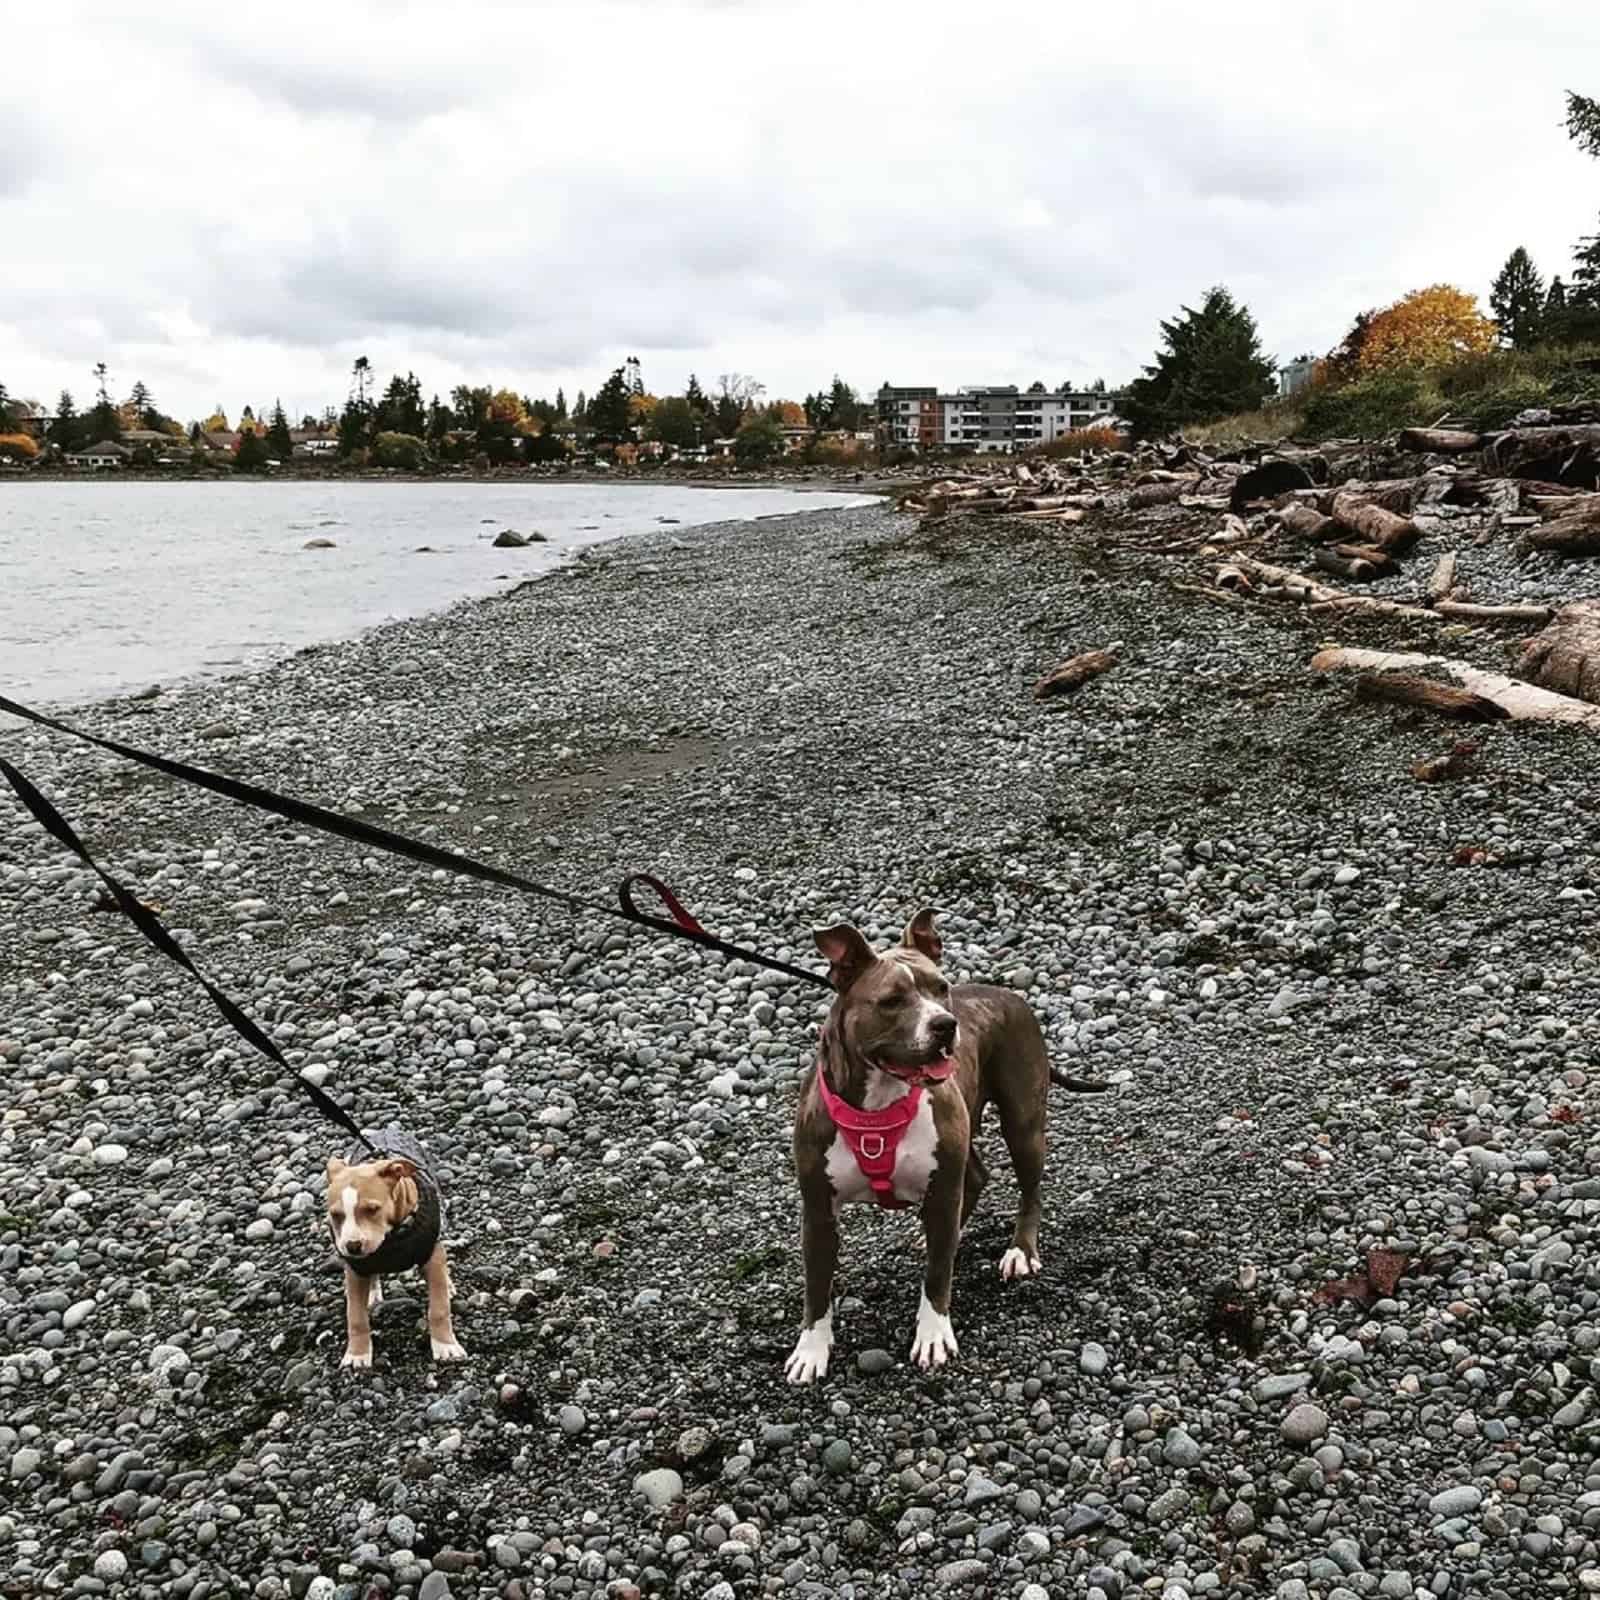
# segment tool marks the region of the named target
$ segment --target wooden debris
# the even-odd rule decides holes
[[[1432,654],[1334,646],[1317,652],[1309,666],[1316,674],[1348,670],[1371,672],[1410,671],[1428,668],[1441,670],[1460,686],[1503,707],[1512,720],[1548,721],[1600,730],[1600,707],[1461,662]]]
[[[1453,552],[1448,552],[1440,558],[1428,582],[1426,591],[1428,600],[1435,605],[1448,598],[1454,588],[1457,565],[1457,555]]]
[[[1572,426],[1543,426],[1509,430],[1492,439],[1483,450],[1484,467],[1495,475],[1540,481],[1588,490],[1600,487],[1600,424]]]
[[[1420,531],[1414,522],[1352,493],[1340,492],[1334,496],[1331,506],[1333,520],[1361,537],[1367,542],[1392,553],[1402,553],[1420,538]]]
[[[1385,574],[1398,570],[1397,565],[1388,552],[1373,546],[1360,544],[1339,542],[1331,546],[1334,553],[1347,558],[1367,562],[1379,572]]]
[[[1400,450],[1443,453],[1457,453],[1475,450],[1481,447],[1484,438],[1480,434],[1463,430],[1440,428],[1409,428],[1401,431],[1397,440]]]
[[[1038,680],[1034,688],[1034,697],[1041,700],[1074,690],[1118,664],[1118,656],[1109,650],[1090,650],[1066,661]]]
[[[1298,502],[1292,502],[1274,513],[1280,525],[1288,531],[1311,542],[1322,542],[1334,536],[1338,530],[1332,519],[1318,511],[1314,507]]]
[[[1449,619],[1482,622],[1513,622],[1521,624],[1546,624],[1553,615],[1553,608],[1547,605],[1530,604],[1526,605],[1509,604],[1505,605],[1478,604],[1451,600],[1440,600],[1436,607],[1441,616]]]
[[[1472,770],[1479,747],[1471,741],[1458,741],[1447,753],[1418,760],[1411,768],[1413,777],[1420,782],[1440,782],[1464,776]]]
[[[1316,565],[1324,570],[1352,581],[1359,582],[1371,581],[1381,575],[1378,567],[1361,555],[1349,554],[1338,548],[1320,547],[1312,553]]]
[[[1595,704],[1600,703],[1600,599],[1580,599],[1560,608],[1540,635],[1531,642],[1517,663],[1518,674],[1550,691]]]
[[[1526,529],[1520,542],[1524,548],[1551,551],[1568,556],[1587,556],[1600,554],[1600,493],[1578,497],[1568,502],[1554,520]]]
[[[1457,719],[1483,722],[1507,719],[1509,714],[1504,708],[1485,697],[1433,679],[1403,673],[1388,672],[1361,676],[1356,682],[1356,698],[1361,701],[1398,703],[1429,709]]]
[[[1194,486],[1197,480],[1190,479],[1178,482],[1162,482],[1142,484],[1130,491],[1128,503],[1130,509],[1144,509],[1174,503],[1186,492]]]

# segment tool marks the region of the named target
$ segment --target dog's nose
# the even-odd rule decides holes
[[[947,1014],[933,1020],[930,1025],[930,1034],[934,1042],[942,1049],[946,1049],[954,1042],[958,1028],[957,1018]]]
[[[365,1242],[358,1238],[350,1241],[345,1247],[345,1253],[350,1256],[360,1256],[365,1254],[366,1250]]]

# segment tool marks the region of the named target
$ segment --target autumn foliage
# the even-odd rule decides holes
[[[37,442],[29,435],[18,433],[0,433],[0,459],[32,460],[37,457],[39,450]]]
[[[1496,347],[1496,325],[1480,312],[1476,298],[1450,285],[1438,284],[1411,293],[1370,317],[1359,330],[1355,360],[1362,374],[1399,368],[1438,365],[1465,355],[1484,353]]]

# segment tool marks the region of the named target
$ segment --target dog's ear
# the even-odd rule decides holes
[[[327,1180],[331,1186],[334,1182],[337,1174],[347,1170],[347,1165],[341,1157],[334,1156],[329,1158],[326,1171]]]
[[[932,908],[925,907],[917,912],[905,928],[902,941],[905,946],[916,950],[936,965],[941,962],[943,948],[942,941],[935,927],[935,914]]]
[[[818,950],[830,963],[830,977],[836,989],[842,992],[877,958],[863,936],[854,926],[842,923],[825,929],[815,930],[814,937]]]
[[[417,1169],[410,1160],[396,1159],[385,1162],[379,1169],[379,1175],[389,1184],[394,1202],[394,1212],[397,1220],[407,1217],[416,1209],[418,1202]]]

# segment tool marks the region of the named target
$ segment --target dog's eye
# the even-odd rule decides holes
[[[329,1214],[331,1219],[335,1222],[342,1222],[344,1215],[343,1211],[339,1209],[332,1209]]]
[[[377,1215],[379,1208],[375,1203],[363,1203],[359,1208],[359,1214],[364,1217],[372,1217]]]
[[[877,1005],[880,1009],[889,1010],[901,1008],[905,1003],[907,998],[903,993],[896,992],[884,996],[878,999]]]

